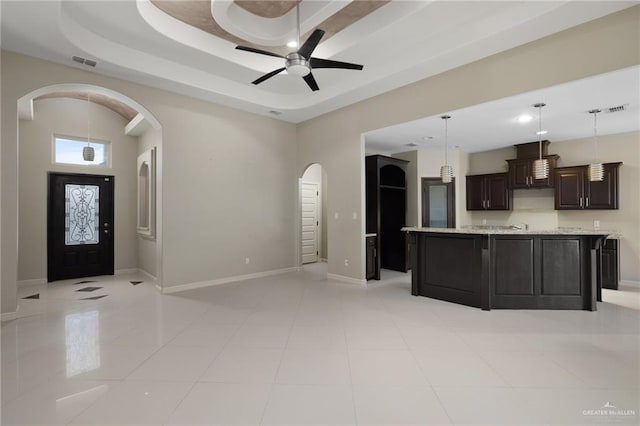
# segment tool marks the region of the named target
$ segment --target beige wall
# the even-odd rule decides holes
[[[482,224],[484,219],[489,224],[515,224],[526,223],[533,229],[552,229],[558,227],[578,227],[592,229],[594,220],[600,220],[600,230],[616,230],[622,234],[621,245],[621,280],[640,281],[640,185],[640,133],[634,132],[599,137],[601,162],[624,162],[620,169],[619,184],[620,208],[616,210],[606,210],[558,211],[554,209],[554,189],[514,190],[513,210],[505,212],[470,212],[473,224]],[[549,154],[559,154],[558,167],[589,164],[592,160],[593,142],[591,138],[552,143],[549,147]],[[515,158],[515,148],[505,148],[499,150],[470,154],[470,174],[479,174],[506,171],[506,160]]]
[[[339,182],[339,186],[328,192],[330,209],[329,250],[329,272],[361,280],[364,276],[364,241],[361,215],[364,211],[363,192],[364,149],[361,135],[365,132],[509,96],[640,64],[640,7],[635,7],[576,27],[417,82],[304,122],[297,126],[298,151],[297,166],[299,172],[309,163],[320,162],[328,171],[330,182]],[[457,192],[458,206],[464,198],[464,190]],[[351,220],[351,211],[360,212],[356,220]],[[332,219],[333,210],[341,213],[339,219]],[[461,216],[457,223],[465,222],[465,215],[458,209]],[[349,266],[345,266],[342,259],[350,259]]]
[[[43,279],[47,277],[47,193],[48,181],[47,172],[80,173],[113,175],[115,179],[114,196],[115,227],[114,266],[116,270],[137,268],[137,257],[135,240],[136,230],[135,220],[136,198],[135,162],[137,147],[137,138],[124,135],[124,126],[128,123],[123,117],[108,109],[92,103],[90,120],[91,138],[111,143],[111,168],[102,168],[57,164],[52,164],[54,134],[82,138],[87,137],[87,102],[73,99],[45,99],[34,102],[34,121],[20,120],[19,193],[19,257],[18,280]]]
[[[157,277],[157,269],[158,245],[155,237],[151,238],[147,236],[137,235],[137,249],[138,263],[137,267],[149,275]],[[137,156],[152,148],[157,147],[161,144],[160,136],[157,130],[150,126],[147,130],[138,137],[138,143]],[[156,176],[159,172],[156,166],[155,172]]]

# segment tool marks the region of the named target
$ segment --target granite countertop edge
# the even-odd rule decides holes
[[[618,231],[608,230],[571,229],[528,230],[506,229],[484,229],[462,228],[433,228],[411,227],[404,227],[401,231],[412,232],[437,233],[472,234],[493,235],[605,235],[609,238],[618,239],[622,237]]]

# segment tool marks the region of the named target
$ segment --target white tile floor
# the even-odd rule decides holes
[[[169,295],[159,295],[150,281],[133,287],[128,280],[146,278],[137,276],[98,277],[96,283],[73,285],[78,280],[18,289],[21,298],[39,292],[41,300],[20,300],[20,319],[1,324],[2,424],[168,424],[266,424],[277,425],[328,424],[544,425],[640,424],[640,289],[629,288],[606,292],[597,312],[567,311],[493,311],[489,312],[410,295],[410,276],[384,270],[384,280],[364,288],[325,280],[325,265],[315,264],[300,272]],[[85,286],[104,287],[88,294],[74,291]],[[95,301],[77,299],[105,294],[109,296]]]

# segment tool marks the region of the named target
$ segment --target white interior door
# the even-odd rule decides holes
[[[301,195],[302,223],[302,263],[310,263],[318,261],[318,209],[319,188],[317,183],[306,182],[302,182]]]

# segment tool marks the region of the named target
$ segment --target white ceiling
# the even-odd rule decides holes
[[[1,4],[2,48],[107,75],[184,94],[265,115],[272,110],[280,111],[279,119],[291,122],[299,122],[418,80],[514,47],[637,4],[639,1],[426,1],[392,1],[319,45],[313,56],[363,64],[363,71],[325,69],[313,71],[321,90],[313,93],[300,78],[284,74],[275,77],[258,86],[249,83],[262,74],[282,66],[282,60],[235,50],[234,44],[188,25],[165,14],[146,0],[102,1],[68,0],[26,1],[2,0]],[[94,70],[71,62],[73,55],[95,60],[98,64]],[[312,21],[312,13],[305,13],[305,8],[318,8],[317,1],[302,0],[301,15]],[[237,27],[246,33],[251,27],[237,21]],[[265,28],[256,28],[252,38],[264,33]],[[229,14],[225,25],[233,24],[233,15]],[[333,3],[348,0],[326,1],[328,10]]]
[[[510,97],[454,111],[444,111],[440,114],[414,121],[365,133],[366,153],[393,153],[444,146],[444,123],[440,116],[446,114],[452,116],[448,121],[448,143],[451,148],[457,147],[467,152],[485,151],[538,140],[538,110],[532,106],[540,101],[547,104],[542,110],[542,128],[548,132],[542,138],[557,142],[593,136],[594,129],[593,115],[587,112],[593,109],[604,110],[597,117],[597,133],[603,135],[640,130],[640,66],[626,69]],[[627,104],[627,109],[621,112],[607,113],[604,109]],[[518,123],[518,117],[527,113],[534,118],[528,123]],[[417,143],[416,147],[406,145],[411,143]]]

